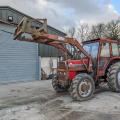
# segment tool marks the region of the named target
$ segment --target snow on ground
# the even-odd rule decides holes
[[[94,98],[88,101],[81,102],[75,101],[74,102],[68,93],[66,93],[56,94],[51,85],[51,81],[37,81],[35,82],[21,83],[5,85],[1,85],[0,88],[0,120],[74,120],[72,119],[79,120],[120,120],[120,94],[111,92],[107,89],[106,88],[102,88],[96,91]]]

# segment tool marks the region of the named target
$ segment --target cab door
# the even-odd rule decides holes
[[[104,43],[103,41],[101,44],[100,42],[100,50],[98,60],[98,67],[97,76],[103,76],[105,72],[105,68],[107,64],[108,64],[110,60],[111,52],[110,53],[111,49],[111,45],[110,47],[111,44],[109,42],[105,43],[107,42]]]

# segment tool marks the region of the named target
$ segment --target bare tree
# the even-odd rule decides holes
[[[93,25],[91,29],[91,31],[90,38],[93,39],[101,38],[105,36],[106,30],[106,25],[102,23],[101,23],[97,25]]]
[[[74,38],[72,37],[77,37],[77,39],[81,42],[92,39],[103,38],[103,37],[117,40],[120,40],[120,18],[117,20],[113,20],[110,22],[106,24],[102,23],[95,25],[91,26],[91,27],[87,24],[83,24],[78,27],[79,28],[71,27],[65,30],[65,32],[69,35],[67,36]]]
[[[90,29],[88,25],[89,24],[82,24],[82,26],[81,24],[77,30],[78,32],[78,37],[81,41],[81,42],[85,41],[89,39]]]
[[[113,20],[106,25],[107,27],[106,37],[109,38],[116,40],[120,39],[120,19],[116,20]]]
[[[66,29],[65,32],[67,33],[68,37],[72,37],[71,38],[75,37],[76,32],[76,28],[74,27],[70,27]]]

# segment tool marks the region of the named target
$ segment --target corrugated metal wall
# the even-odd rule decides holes
[[[59,50],[54,47],[45,45],[43,44],[39,44],[39,56],[44,57],[57,57],[62,56],[62,54]]]
[[[13,39],[13,34],[9,33],[14,31],[14,28],[9,26],[0,24],[0,83],[22,81],[40,80],[39,79],[39,66],[38,49],[38,44],[25,42],[15,41]]]

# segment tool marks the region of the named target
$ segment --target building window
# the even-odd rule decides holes
[[[112,52],[113,56],[119,56],[119,54],[118,45],[116,43],[112,43]]]
[[[13,16],[8,16],[8,20],[9,22],[13,22]]]
[[[101,50],[101,57],[110,57],[110,54],[109,43],[102,43]]]

